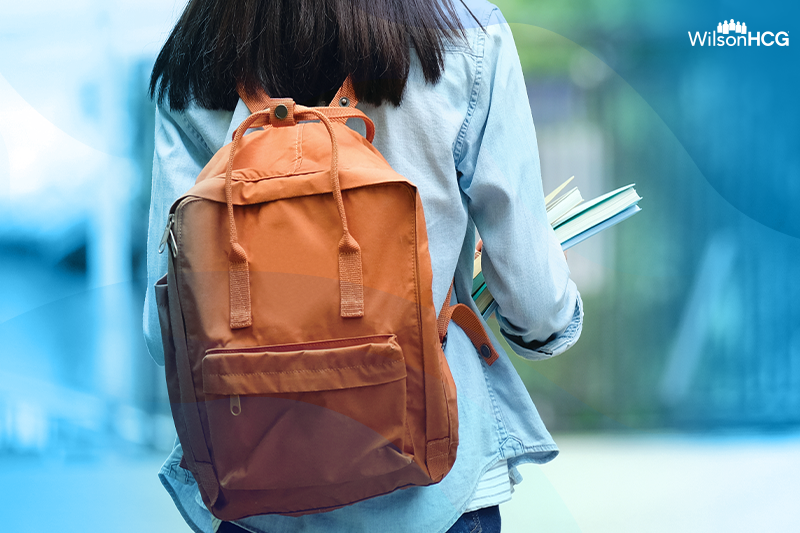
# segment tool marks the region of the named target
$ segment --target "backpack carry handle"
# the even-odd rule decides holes
[[[352,80],[351,76],[348,76],[330,103],[328,107],[333,108],[355,109],[358,102]],[[265,91],[260,90],[251,95],[245,91],[243,86],[239,85],[237,89],[240,97],[245,103],[249,110],[253,113],[272,107],[272,99]],[[339,118],[334,118],[334,122],[345,122]]]
[[[270,99],[271,103],[278,105],[282,103],[287,106],[288,115],[284,120],[273,116],[273,112],[271,107],[266,108],[256,111],[243,121],[242,125],[247,123],[247,129],[263,127],[279,123],[283,126],[294,125],[297,121],[306,120],[318,120],[318,116],[309,116],[308,111],[312,109],[323,114],[332,122],[344,123],[351,118],[363,120],[366,128],[365,137],[368,142],[372,143],[375,135],[375,127],[373,121],[358,109],[345,107],[317,107],[313,108],[297,105],[290,99]],[[232,141],[236,136],[237,132],[232,133]]]
[[[364,312],[362,263],[360,247],[349,231],[338,173],[338,145],[332,121],[337,120],[344,121],[348,118],[361,118],[367,126],[367,139],[371,142],[374,135],[374,123],[361,112],[353,108],[310,108],[296,105],[289,99],[273,99],[269,102],[277,105],[254,113],[242,122],[234,134],[226,172],[225,191],[229,222],[229,232],[231,248],[229,259],[230,299],[230,326],[232,330],[252,326],[252,319],[248,261],[246,251],[239,243],[233,209],[232,190],[233,163],[239,143],[248,129],[276,124],[293,125],[302,120],[320,120],[325,126],[331,138],[331,167],[330,174],[332,189],[343,231],[338,247],[340,298],[340,316],[344,318],[362,317]]]

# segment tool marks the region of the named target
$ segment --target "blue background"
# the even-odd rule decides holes
[[[800,42],[792,44],[800,10],[795,2],[777,1],[504,0],[498,2],[513,30],[525,74],[540,149],[545,192],[572,176],[587,199],[632,182],[641,196],[642,213],[570,250],[568,263],[584,298],[586,315],[582,339],[571,351],[549,362],[514,362],[563,452],[556,462],[524,471],[527,480],[503,510],[505,531],[685,531],[790,530],[800,524],[795,502],[800,494],[800,215],[800,149],[797,90]],[[154,109],[145,92],[152,62],[184,4],[180,1],[146,0],[4,3],[0,8],[0,432],[0,504],[8,528],[27,531],[186,531],[155,475],[174,438],[162,371],[149,358],[140,333]],[[718,21],[745,21],[750,32],[788,32],[790,46],[692,47],[688,33],[714,31]]]

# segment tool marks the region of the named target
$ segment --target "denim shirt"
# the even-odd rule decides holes
[[[561,353],[577,342],[582,326],[582,304],[559,244],[546,218],[535,133],[520,63],[509,27],[496,7],[482,0],[467,1],[474,18],[456,1],[468,42],[446,43],[445,68],[440,82],[427,85],[414,55],[401,106],[357,104],[376,124],[374,144],[394,169],[417,185],[425,213],[433,275],[433,295],[438,311],[452,281],[455,277],[455,299],[475,307],[470,297],[476,229],[483,240],[482,266],[487,285],[496,299],[496,317],[514,352],[529,360],[541,360]],[[236,523],[254,532],[445,532],[468,507],[480,477],[499,461],[507,460],[512,484],[522,481],[515,467],[525,462],[542,463],[553,459],[559,451],[542,422],[522,382],[496,338],[491,337],[501,357],[490,367],[482,360],[466,335],[451,323],[445,353],[456,382],[460,425],[458,457],[452,471],[437,485],[401,490],[330,512],[299,517],[255,516]],[[155,361],[164,364],[153,285],[167,270],[166,259],[157,250],[171,204],[193,185],[196,177],[215,152],[228,142],[237,126],[250,113],[241,100],[234,111],[213,111],[191,106],[181,113],[158,108],[148,246],[148,286],[144,314],[144,329],[148,348]],[[189,525],[196,531],[215,531],[218,521],[205,509],[192,475],[180,467],[181,449],[178,443],[159,476]]]

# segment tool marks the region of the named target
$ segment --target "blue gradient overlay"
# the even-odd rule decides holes
[[[522,472],[528,479],[503,510],[505,531],[734,531],[738,526],[779,532],[800,522],[792,503],[800,492],[800,236],[799,41],[794,41],[800,6],[788,1],[498,0],[514,32],[526,78],[539,143],[545,192],[572,176],[586,199],[632,182],[641,196],[642,213],[570,249],[568,262],[583,297],[586,316],[581,341],[566,354],[537,364],[513,359],[563,454],[551,465]],[[184,5],[183,1],[85,2],[4,3],[0,10],[0,446],[0,503],[8,529],[20,531],[189,531],[154,475],[175,439],[162,372],[147,355],[141,332],[154,109],[145,92],[152,60]],[[715,34],[724,21],[745,23],[747,33]],[[635,508],[647,509],[659,527],[634,513]],[[735,46],[708,46],[718,35]]]

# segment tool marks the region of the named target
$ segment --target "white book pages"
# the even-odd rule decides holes
[[[574,176],[572,176],[549,194],[545,198],[545,204],[548,209],[551,203],[555,198],[574,178]]]
[[[623,188],[578,207],[578,213],[573,215],[565,222],[554,229],[559,242],[563,242],[608,219],[637,203],[641,198],[631,186]],[[588,204],[593,204],[588,207],[584,207]]]
[[[573,189],[560,198],[552,204],[551,208],[547,211],[548,223],[553,226],[557,225],[561,220],[568,216],[570,212],[582,203],[583,199],[578,188],[573,188]]]
[[[600,204],[608,200],[617,195],[619,195],[625,191],[633,188],[635,184],[631,184],[621,187],[594,199],[586,202],[578,206],[568,213],[568,215],[562,218],[558,224],[562,224],[599,204]]]

